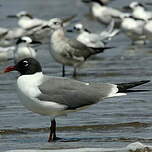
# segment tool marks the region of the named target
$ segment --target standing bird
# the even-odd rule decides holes
[[[25,36],[20,38],[19,38],[16,43],[17,47],[16,45],[16,50],[14,52],[14,62],[16,63],[25,58],[28,57],[36,58],[36,50],[31,47],[31,44],[40,44],[40,42],[36,41],[31,41],[33,40],[29,37]]]
[[[22,11],[20,12],[15,15],[8,15],[8,17],[15,18],[13,17],[18,18],[18,25],[22,28],[27,30],[41,26],[47,23],[47,21],[37,18],[35,18],[29,13],[25,11]]]
[[[104,47],[98,48],[87,47],[87,46],[80,42],[75,39],[72,39],[65,37],[63,25],[63,21],[59,18],[53,18],[55,19],[51,19],[48,23],[48,26],[46,26],[43,28],[48,27],[46,28],[50,27],[51,32],[50,45],[52,48],[51,50],[50,48],[50,52],[53,57],[57,62],[62,64],[63,65],[62,72],[63,78],[65,75],[65,70],[64,66],[66,65],[75,67],[74,68],[74,71],[73,76],[76,76],[76,68],[82,65],[85,61],[87,59],[92,55],[103,52],[105,48]]]
[[[98,20],[97,21],[101,22],[102,24],[109,25],[112,21],[113,19],[115,22],[115,28],[119,28],[120,27],[121,19],[125,14],[126,16],[126,13],[124,13],[114,8],[109,7],[104,4],[101,0],[83,0],[84,3],[91,3],[91,13],[94,18]]]
[[[144,26],[146,22],[143,20],[139,19],[135,19],[135,18],[131,16],[127,16],[123,18],[121,24],[121,30],[132,40],[133,44],[137,42],[140,42],[145,43],[146,37],[146,35],[144,33]]]
[[[122,83],[117,85],[108,83],[87,83],[71,79],[44,75],[42,72],[41,64],[36,60],[32,58],[25,58],[17,63],[15,66],[10,66],[5,69],[4,73],[16,70],[21,74],[17,80],[17,91],[20,99],[23,105],[29,110],[36,113],[43,115],[47,115],[51,117],[51,122],[50,133],[48,141],[49,142],[53,141],[58,139],[56,135],[56,124],[55,117],[66,114],[70,112],[75,112],[86,108],[91,105],[103,100],[103,99],[111,97],[125,95],[128,89],[132,88],[139,85],[149,82],[150,81],[142,81],[131,83]]]
[[[147,21],[152,18],[152,11],[147,11],[144,5],[136,1],[134,1],[130,3],[129,6],[124,6],[124,9],[128,10],[126,9],[128,9],[132,11],[131,14],[134,18],[141,19]]]

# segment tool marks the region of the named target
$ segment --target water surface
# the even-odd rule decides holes
[[[135,93],[131,93],[126,96],[107,99],[82,111],[76,113],[72,113],[65,117],[57,117],[58,135],[59,136],[65,139],[63,141],[52,143],[47,143],[48,131],[50,123],[49,117],[46,117],[35,114],[25,109],[21,104],[16,94],[16,79],[18,74],[14,72],[0,76],[0,138],[0,151],[12,149],[61,149],[65,148],[102,147],[109,148],[122,147],[137,141],[147,144],[152,144],[152,99],[151,92]],[[120,34],[111,41],[109,45],[117,47],[97,56],[89,60],[79,72],[78,80],[93,82],[104,82],[117,83],[151,79],[152,71],[152,43],[144,46],[132,46],[130,40],[122,34]],[[22,10],[30,11],[34,16],[46,19],[49,19],[55,17],[66,17],[72,14],[78,14],[78,19],[82,20],[86,25],[94,31],[99,31],[104,28],[99,24],[86,19],[84,16],[88,11],[88,7],[83,4],[78,0],[77,1],[65,0],[64,1],[58,0],[21,0],[0,0],[1,7],[0,10],[0,20],[1,18],[0,26],[7,27],[12,27],[16,26],[16,20],[10,20],[5,17],[7,15],[16,13]],[[61,76],[61,66],[53,60],[48,51],[48,44],[39,47],[38,55],[38,59],[42,64],[45,73],[49,75]],[[110,5],[120,8],[131,1],[117,0]],[[138,88],[140,89],[151,89],[151,83],[148,84]],[[72,69],[67,67],[67,77],[71,77]],[[0,69],[2,69],[12,62],[1,64]]]

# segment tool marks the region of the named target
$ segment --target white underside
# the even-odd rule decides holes
[[[66,107],[67,106],[63,105],[56,103],[52,101],[53,102],[41,101],[36,98],[40,93],[41,93],[37,86],[39,86],[41,84],[41,80],[43,80],[43,74],[40,72],[33,75],[24,75],[19,77],[17,81],[18,95],[20,99],[22,104],[29,110],[35,113],[37,113],[43,115],[57,115],[61,113]]]
[[[57,102],[51,101],[41,101],[37,98],[35,98],[41,94],[41,93],[38,87],[43,81],[44,76],[41,71],[37,73],[32,75],[24,75],[19,77],[17,81],[18,95],[20,99],[22,104],[29,110],[35,113],[37,113],[43,115],[47,115],[55,117],[56,116],[65,114],[69,112],[73,112],[81,110],[87,108],[88,106],[77,108],[79,109],[73,110],[64,110],[68,107],[66,105],[55,103]],[[109,95],[106,96],[106,98],[110,97],[126,95],[127,94],[121,93],[117,93],[118,91],[117,85],[109,84]],[[84,83],[87,85],[89,85],[89,83]]]

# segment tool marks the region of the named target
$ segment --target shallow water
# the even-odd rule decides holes
[[[152,99],[151,92],[135,93],[131,93],[126,96],[107,99],[82,111],[76,113],[72,113],[65,117],[61,117],[57,118],[58,136],[64,138],[63,140],[53,143],[47,143],[48,129],[50,123],[48,117],[41,116],[28,111],[21,105],[15,91],[16,86],[15,85],[17,74],[15,72],[0,76],[0,126],[0,151],[15,149],[22,149],[26,148],[31,149],[52,149],[94,147],[94,148],[99,147],[109,148],[122,147],[137,141],[147,144],[152,144]],[[152,44],[144,45],[146,46],[138,45],[132,46],[130,40],[121,33],[108,44],[117,48],[105,51],[105,53],[94,57],[87,62],[82,69],[79,70],[77,79],[84,81],[117,83],[151,79],[152,71]],[[80,19],[95,31],[103,29],[98,23],[87,20],[84,16],[88,11],[88,8],[78,0],[77,1],[65,0],[64,1],[58,0],[31,0],[13,0],[9,1],[4,0],[0,0],[1,7],[0,10],[1,15],[0,18],[1,19],[0,26],[12,27],[16,26],[16,20],[11,20],[4,17],[7,15],[16,13],[22,10],[26,10],[32,13],[34,16],[46,19],[54,17],[66,17],[72,14],[78,14]],[[52,59],[48,51],[48,45],[41,45],[38,50],[38,59],[42,64],[45,73],[49,75],[61,76],[61,66]],[[123,0],[117,0],[110,5],[120,8],[123,5],[127,4],[132,0],[127,1]],[[151,82],[138,88],[141,89],[151,89]],[[72,69],[67,67],[67,77],[71,77]],[[12,62],[1,64],[0,70],[1,69]]]

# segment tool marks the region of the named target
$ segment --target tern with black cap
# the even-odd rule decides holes
[[[97,21],[101,22],[102,24],[109,25],[113,19],[115,22],[115,27],[118,28],[120,27],[121,19],[121,17],[125,15],[127,13],[122,12],[117,9],[107,6],[100,0],[83,0],[84,3],[91,3],[91,13],[94,18],[98,20]]]
[[[33,41],[30,37],[24,36],[20,38],[19,38],[16,43],[16,50],[14,52],[14,62],[16,63],[22,59],[27,58],[25,57],[29,57],[36,58],[36,50],[30,46],[32,45],[30,44],[41,44],[41,42],[37,41]]]
[[[132,1],[129,5],[130,6],[124,6],[124,9],[127,9],[128,11],[128,9],[132,11],[131,14],[134,18],[141,19],[147,21],[151,19],[152,19],[152,11],[147,11],[147,10],[143,4],[136,1]]]

